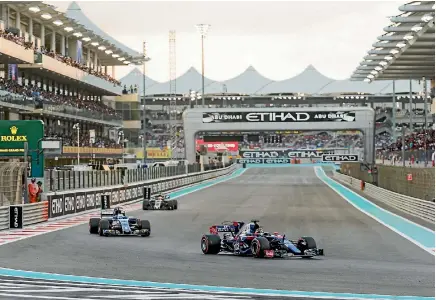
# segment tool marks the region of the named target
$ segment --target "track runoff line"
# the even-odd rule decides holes
[[[0,246],[37,236],[65,229],[77,226],[87,223],[90,217],[96,217],[100,216],[97,209],[77,215],[61,217],[57,219],[53,219],[47,222],[31,225],[19,230],[10,230],[0,231]],[[228,175],[224,175],[217,178],[207,180],[200,183],[196,183],[189,186],[176,189],[169,193],[169,194],[172,199],[176,199],[187,195],[235,178],[243,174],[247,169],[238,169]],[[123,208],[128,212],[135,211],[142,208],[142,200],[135,200],[135,201],[124,203]]]
[[[317,177],[332,189],[339,195],[358,210],[372,218],[429,253],[435,256],[435,232],[425,227],[411,221],[403,217],[386,210],[366,199],[350,189],[330,178],[325,173],[320,167],[315,167],[315,173]]]
[[[279,297],[318,299],[369,300],[369,299],[380,300],[434,300],[434,297],[406,296],[367,294],[341,293],[319,292],[294,291],[286,290],[262,289],[228,287],[200,285],[165,283],[146,281],[141,281],[103,278],[82,276],[66,275],[51,273],[37,272],[16,270],[4,268],[0,268],[0,276],[6,276],[16,278],[20,278],[44,280],[49,280],[57,282],[83,283],[128,287],[144,287],[160,289],[167,289],[185,291],[197,291],[215,293],[227,293],[233,295],[237,294],[246,295],[258,295],[262,296]]]

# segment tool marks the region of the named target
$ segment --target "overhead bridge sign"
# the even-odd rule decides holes
[[[325,162],[357,162],[359,161],[359,157],[358,155],[350,154],[323,154],[322,157],[322,161]]]

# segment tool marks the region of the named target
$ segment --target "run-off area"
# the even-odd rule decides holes
[[[179,198],[179,209],[175,211],[135,211],[130,214],[151,221],[152,233],[150,238],[106,238],[88,234],[87,224],[0,246],[1,267],[62,274],[161,282],[273,289],[315,291],[342,293],[434,296],[434,257],[353,207],[317,178],[312,167],[290,167],[286,168],[250,168],[239,177]],[[304,235],[315,237],[319,247],[324,248],[326,256],[318,259],[262,260],[224,255],[206,256],[200,252],[200,236],[207,232],[210,225],[224,221],[240,220],[247,221],[253,218],[259,219],[266,232],[278,231],[294,238]]]

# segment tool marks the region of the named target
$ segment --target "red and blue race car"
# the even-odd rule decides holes
[[[311,258],[315,256],[324,256],[324,250],[317,247],[315,240],[311,237],[305,236],[295,240],[288,240],[285,235],[280,235],[277,231],[272,234],[263,231],[263,228],[258,224],[259,220],[252,220],[248,223],[235,221],[233,222],[224,222],[219,225],[214,225],[210,227],[210,234],[203,235],[201,239],[201,250],[205,254],[231,253],[235,255],[246,256],[252,256],[256,258],[275,258],[294,257]]]

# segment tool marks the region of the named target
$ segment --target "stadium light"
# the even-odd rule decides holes
[[[365,77],[364,82],[370,82],[371,80],[367,78],[366,79]]]
[[[196,27],[201,36],[201,46],[202,52],[201,50],[202,56],[202,107],[204,107],[205,103],[205,99],[204,97],[205,91],[205,87],[204,64],[204,40],[210,28],[210,25],[208,24],[197,24]]]
[[[82,33],[78,32],[75,32],[73,35],[77,37],[82,37]]]
[[[119,55],[117,54],[112,54],[112,57],[115,58],[119,57]]]
[[[385,56],[384,59],[389,61],[393,59],[393,57],[391,56]]]
[[[52,18],[52,16],[50,14],[46,13],[42,14],[41,16],[43,19],[48,20]]]
[[[98,42],[94,42],[92,43],[91,44],[91,45],[96,46],[100,45],[99,44]]]
[[[68,32],[74,31],[73,30],[73,28],[71,27],[65,27],[64,30]]]
[[[29,7],[29,9],[28,10],[34,13],[36,13],[40,11],[40,8],[37,6],[33,6],[35,7]]]
[[[377,65],[374,69],[377,71],[379,71],[383,69],[382,67],[378,66]]]
[[[385,61],[380,61],[379,64],[383,66],[386,66],[388,63]]]
[[[86,42],[87,42],[91,40],[91,38],[87,37],[82,38],[82,40]]]
[[[375,78],[375,76],[371,74],[367,75],[367,79],[368,78],[372,79]]]
[[[104,46],[99,46],[98,49],[101,50],[106,50],[106,47]]]
[[[435,18],[431,15],[425,15],[420,19],[424,22],[428,22],[434,19]]]
[[[411,40],[415,37],[411,34],[406,34],[403,38],[403,39],[409,41],[407,40]]]
[[[105,53],[108,54],[110,54],[114,52],[111,50],[106,50]]]
[[[120,61],[124,61],[126,59],[122,57],[121,57],[117,59]]]
[[[401,48],[405,47],[406,45],[406,43],[402,42],[401,42],[397,44],[396,47]]]
[[[415,25],[415,26],[411,28],[412,31],[417,32],[423,29],[423,27],[419,25]]]
[[[126,64],[130,64],[130,61],[125,61],[122,63]]]
[[[399,50],[395,49],[391,49],[393,50],[390,50],[390,54],[393,54],[394,55],[399,53]]]
[[[63,22],[59,20],[55,20],[54,22],[53,20],[53,24],[57,25],[58,26],[64,25],[63,24]]]
[[[370,72],[371,74],[376,75],[378,74],[378,72],[374,70]]]

